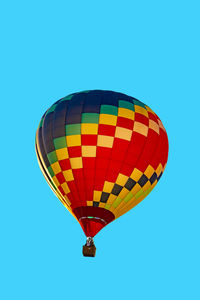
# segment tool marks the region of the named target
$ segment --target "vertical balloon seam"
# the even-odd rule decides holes
[[[39,129],[39,127],[36,133],[36,143],[35,145],[36,153],[38,160],[39,165],[42,172],[48,184],[54,193],[63,204],[70,212],[74,217],[74,215],[70,207],[65,201],[65,199],[63,199],[59,193],[59,192],[54,185],[54,184],[49,173],[48,169],[47,169],[42,157],[42,155],[38,147],[39,147],[38,139]]]
[[[102,93],[99,99],[100,100],[99,103],[100,108],[99,109],[98,122],[97,133],[96,148],[96,155],[94,163],[94,173],[93,188],[93,195],[92,202],[94,198],[94,193],[96,181],[96,177],[97,173],[96,171],[97,159],[97,151],[98,137],[99,127],[100,113],[101,109],[102,97]],[[96,233],[97,229],[97,224],[95,221],[94,226],[95,226],[94,230]]]
[[[76,182],[73,170],[72,165],[70,158],[67,140],[67,131],[66,127],[67,116],[69,112],[67,111],[69,110],[72,103],[70,102],[73,101],[73,96],[74,98],[75,94],[73,94],[71,99],[70,99],[68,103],[69,103],[69,106],[67,106],[65,117],[64,123],[65,129],[65,135],[67,147],[69,158],[69,163],[71,167],[71,171],[73,175],[74,180],[74,184],[75,190],[69,188],[70,190],[71,196],[73,200],[74,198],[74,203],[76,203],[80,201],[80,199],[77,199],[76,201],[76,194],[79,195],[78,191],[77,190],[75,182],[76,184]]]
[[[165,164],[163,162],[162,167],[162,173],[164,172],[164,168],[165,168],[168,157],[168,147],[169,147],[168,143],[168,139],[165,128],[162,123],[159,117],[156,115],[157,121],[160,121],[162,125],[162,128],[161,126],[160,130],[164,136],[166,141],[167,151],[165,154],[165,159],[162,160],[165,161],[166,161]],[[161,161],[161,156],[160,159]],[[159,154],[161,154],[160,152]]]
[[[59,110],[59,105],[62,105],[63,102],[65,104],[66,101],[63,101],[59,100],[54,110],[52,120],[52,135],[53,143],[55,147],[55,154],[57,158],[57,161],[60,167],[61,171],[61,172],[64,178],[64,176],[63,171],[60,165],[60,163],[57,151],[58,150],[55,144],[56,137],[54,136],[56,136],[56,132],[55,128],[56,126],[56,122],[58,122],[57,118],[56,117],[57,110]],[[62,199],[63,197],[67,202],[67,198],[70,203],[71,203],[67,195],[66,193],[66,199],[64,195],[62,195]],[[70,192],[70,189],[67,183],[66,183],[68,188]],[[64,128],[62,129],[66,128],[64,126],[66,125],[62,124]],[[67,105],[66,108],[67,110]],[[65,133],[64,136],[65,138]],[[64,181],[66,182],[66,180]],[[64,121],[63,122],[64,124]],[[71,207],[71,204],[70,205]]]
[[[131,134],[131,138],[127,147],[125,153],[123,157],[124,159],[126,156],[126,153],[127,154],[132,140],[133,134],[134,122],[133,124],[132,132]],[[118,205],[117,207],[114,207],[113,212],[116,216],[116,220],[118,217],[119,209]],[[131,100],[133,104],[133,108],[132,110],[134,113],[133,122],[135,119],[135,109],[133,101],[133,99],[130,98],[128,99],[131,99]],[[121,166],[120,165],[120,170],[121,170],[123,166],[123,162],[120,162]],[[123,196],[122,200],[119,205],[120,206],[124,198]],[[111,208],[113,206],[114,202],[111,204]],[[133,168],[132,164],[131,167]],[[119,104],[119,101],[118,102]],[[119,172],[120,174],[120,171]]]
[[[104,175],[104,181],[101,181],[105,183],[106,180],[108,176],[108,173],[110,169],[112,155],[113,149],[113,145],[112,143],[112,147],[109,154],[108,163],[106,171]],[[111,95],[108,95],[116,100],[115,94],[114,96],[112,93],[112,97]],[[115,137],[116,129],[116,124],[115,126],[115,131],[114,135]],[[117,105],[117,112],[119,108]],[[110,209],[111,205],[108,210],[110,211]],[[114,140],[113,138],[113,142],[114,144]],[[105,93],[104,96],[105,98]],[[116,123],[117,125],[117,120]],[[111,105],[110,103],[109,105]]]
[[[138,156],[136,163],[135,161],[135,167],[133,167],[133,172],[136,168],[137,170],[137,165],[143,153],[148,139],[149,131],[149,127],[148,125],[148,130],[146,138],[142,148],[140,152],[139,158]],[[135,104],[136,106],[134,99],[133,101],[134,107],[134,112],[135,110]],[[125,208],[127,204],[126,203],[123,207],[123,209]],[[148,116],[148,121],[149,119],[149,114]],[[146,109],[147,113],[148,115],[148,112]],[[135,119],[134,117],[134,121],[135,123]],[[142,101],[137,100],[140,102]],[[141,187],[140,191],[142,189]],[[132,200],[131,198],[130,202]],[[119,213],[120,215],[120,210]],[[129,204],[130,206],[130,203]]]
[[[71,214],[75,217],[75,216],[72,212],[70,208],[70,206],[68,206],[68,205],[57,192],[57,191],[54,187],[54,186],[49,177],[48,173],[47,173],[41,160],[41,158],[38,151],[37,146],[36,144],[36,153],[38,160],[39,165],[42,172],[48,184],[54,193],[65,207],[68,209]]]
[[[81,113],[81,155],[82,163],[83,165],[82,149],[82,121],[83,117],[82,119],[85,103],[85,101],[83,101],[83,103]],[[86,187],[86,183],[84,173],[84,169],[82,168],[83,183],[84,187],[85,201],[85,206],[87,206],[87,198]],[[80,206],[81,215],[83,216],[83,205]],[[87,94],[84,94],[84,100],[88,99],[87,98]]]
[[[69,106],[70,108],[70,103],[74,95],[75,94],[71,94],[63,98],[64,99],[66,100],[63,100],[63,101],[65,105],[64,117],[62,126],[64,131],[64,135],[66,143],[67,146],[67,140],[66,136],[67,138],[66,131],[66,116],[68,112]],[[67,185],[69,190],[70,197],[72,197],[72,200],[76,201],[75,200],[75,196],[72,188],[71,188],[69,183],[67,181]],[[69,158],[69,154],[68,147],[65,148],[67,148],[68,156]],[[71,95],[71,98],[69,99],[65,99],[66,97],[70,97]],[[71,165],[70,158],[69,159],[68,157],[69,161],[70,167]],[[74,178],[73,170],[72,172],[72,168],[71,166],[71,170],[73,176]],[[63,169],[62,172],[63,174]],[[66,178],[65,181],[66,183]],[[73,204],[72,205],[73,207]]]
[[[147,195],[144,193],[146,195],[142,195],[145,196],[140,198],[135,202],[132,202],[132,205],[130,202],[128,205],[128,203],[123,207],[123,211],[125,210],[127,209],[125,208],[130,206],[131,208],[129,210],[134,207],[142,201]],[[157,154],[157,150],[161,141],[161,138],[159,133],[159,140],[158,140],[155,148],[156,148],[151,158],[152,159],[155,155],[156,152]],[[125,213],[127,212],[125,211],[125,212],[121,214],[120,212],[120,216]],[[138,162],[140,158],[137,160],[136,166]],[[151,186],[151,189],[152,191],[155,186],[152,188]],[[144,148],[143,149],[144,151]]]
[[[115,215],[115,219],[117,219],[117,216],[116,211],[118,210],[116,206],[115,208],[113,205],[116,200],[119,196],[118,194],[116,197],[116,198],[111,204],[110,208],[114,207],[113,208],[113,209],[112,213]],[[125,158],[128,151],[128,149],[130,145],[132,137],[133,131],[133,127],[132,129],[131,138],[127,147],[124,154],[123,159]],[[120,167],[117,178],[116,177],[115,184],[118,177],[120,173],[121,174],[122,174],[121,169],[122,171],[123,163],[124,162],[120,161]],[[118,110],[117,119],[119,116],[119,99],[120,101],[119,97],[117,97],[118,101]],[[122,97],[122,101],[124,97],[122,95],[121,99]],[[131,110],[135,113],[134,111],[136,110]],[[125,198],[122,198],[122,202],[123,200]],[[123,100],[126,101],[127,101],[127,99]],[[134,109],[134,104],[133,107]],[[134,127],[134,122],[133,125]]]
[[[134,123],[135,121],[135,105],[133,100],[134,110]],[[129,147],[128,145],[126,153],[128,152],[128,148],[130,147],[131,140],[129,143]],[[116,207],[113,212],[113,213],[117,211],[118,210],[117,207]],[[146,143],[147,138],[147,136],[143,145],[143,148],[145,143]],[[135,169],[136,165],[136,164],[135,162],[135,167],[133,166],[130,166],[134,169],[133,170]],[[121,164],[121,168],[123,165],[123,161]],[[120,213],[120,210],[117,212]],[[132,134],[133,136],[133,132],[132,130]],[[124,196],[122,200],[125,198]],[[124,208],[124,205],[123,206]]]
[[[50,112],[49,111],[61,100],[57,100],[59,101],[55,101],[57,102],[51,106],[46,112],[44,116],[44,119],[42,127],[41,136],[42,134],[42,139],[44,147],[44,150],[46,154],[46,156],[49,162],[49,163],[51,167],[51,163],[47,154],[47,150],[44,137],[44,125],[46,117],[49,113],[51,113],[53,117],[54,111]],[[66,202],[62,194],[56,185],[57,189],[57,191],[63,200],[65,202]],[[54,183],[53,177],[52,179],[53,183]],[[52,129],[51,127],[51,132],[52,130]],[[57,153],[56,156],[57,158]],[[51,126],[52,127],[52,123]]]
[[[39,148],[42,146],[43,146],[43,149],[46,155],[46,158],[49,162],[47,155],[47,153],[46,153],[44,145],[41,145],[40,146],[40,142],[43,144],[43,139],[42,128],[44,121],[45,116],[48,110],[47,110],[43,116],[43,122],[41,118],[42,124],[42,125],[40,129],[41,130],[41,134],[42,140],[39,142],[39,130],[38,133],[38,144]],[[48,175],[51,179],[52,184],[54,185],[54,183],[51,177],[48,169],[45,164],[45,162],[43,163],[45,170],[46,168],[46,171]],[[42,162],[44,160],[41,150],[40,153],[40,157],[42,158]],[[57,188],[55,191],[56,196],[57,195],[59,195],[58,192]],[[50,162],[49,163],[50,165]]]
[[[98,137],[100,125],[100,124],[101,108],[103,104],[103,99],[105,95],[106,91],[105,90],[103,94],[101,94],[100,101],[100,108],[99,112],[98,125],[97,140],[97,148],[96,152],[98,149]],[[95,172],[96,170],[95,175],[94,187],[93,192],[93,202],[94,200],[94,194],[96,183],[98,180],[96,182],[97,174],[97,169],[96,164],[97,166],[97,160],[95,166]],[[105,180],[104,181],[105,183]]]
[[[123,206],[122,210],[119,215],[121,216],[121,215],[125,213],[124,211],[123,213],[121,212],[127,209],[125,208],[131,206],[132,208],[134,207],[144,199],[144,198],[148,195],[144,192],[138,200],[131,203],[131,202],[124,205],[124,208]],[[135,169],[137,169],[137,166],[144,152],[148,138],[148,136],[147,134],[146,141],[144,144],[143,149],[141,152],[141,153],[136,162],[134,170]],[[159,143],[158,139],[156,144],[155,147],[155,148],[150,160],[151,162],[152,157],[156,150],[155,150],[158,145],[158,141]],[[148,119],[150,120],[149,115],[149,113],[148,115]],[[151,128],[148,128],[148,135],[149,133],[149,129]],[[146,112],[148,113],[148,111]],[[142,190],[142,187],[141,188]]]

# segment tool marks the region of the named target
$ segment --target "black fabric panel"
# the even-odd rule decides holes
[[[119,195],[119,194],[121,191],[123,187],[117,184],[114,184],[114,186],[111,193],[115,195]]]
[[[70,124],[74,124],[81,123],[81,118],[82,120],[81,114],[72,114],[68,115],[67,113],[66,120],[66,125]]]
[[[53,142],[52,130],[53,124],[53,118],[54,112],[50,112],[52,113],[47,113],[45,117],[44,118],[44,122],[42,128],[42,133],[44,145],[45,150],[47,154],[55,150],[55,148]]]
[[[147,176],[143,174],[140,179],[139,178],[138,184],[142,187],[145,185],[148,180]]]
[[[136,181],[135,181],[131,178],[129,178],[125,185],[125,189],[126,187],[130,192],[131,190],[135,185],[136,183]]]
[[[100,202],[106,203],[108,199],[110,194],[105,192],[102,192],[102,193],[101,197]]]
[[[101,101],[101,94],[97,91],[91,91],[90,93],[86,93],[85,96],[85,100],[83,109],[83,113],[100,113]]]
[[[116,95],[119,94],[111,91],[103,91],[101,92],[102,96],[101,104],[104,105],[112,105],[118,107],[118,100],[120,100],[118,96]]]
[[[40,150],[45,166],[46,164],[47,169],[50,165],[49,161],[47,157],[43,142],[42,133],[42,128],[43,127],[39,128],[38,135],[38,145],[39,143],[38,147]]]
[[[56,138],[65,136],[65,121],[67,109],[69,105],[69,101],[62,101],[64,102],[60,102],[56,107],[56,108],[54,112],[53,121],[53,138]]]
[[[159,181],[163,173],[161,172],[162,173],[158,176],[157,181]]]
[[[157,178],[157,174],[154,172],[150,179],[151,184],[153,184]]]

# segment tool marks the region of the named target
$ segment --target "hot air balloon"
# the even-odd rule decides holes
[[[87,238],[86,243],[83,247],[83,256],[95,256],[96,250],[93,239],[96,234],[107,225],[134,207],[150,193],[161,177],[166,165],[168,154],[168,140],[166,131],[159,117],[146,105],[133,97],[117,92],[98,90],[90,90],[71,94],[59,100],[46,111],[39,124],[36,135],[36,152],[40,167],[48,183],[58,198],[80,224]]]

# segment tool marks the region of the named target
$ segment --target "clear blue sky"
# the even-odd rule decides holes
[[[1,232],[0,255],[0,296],[1,300],[46,299],[121,299],[153,300],[162,299],[199,299],[199,231],[200,227],[199,216],[199,135],[199,12],[198,1],[104,1],[22,1],[3,1],[0,6],[1,45],[0,50],[1,68],[0,72],[1,88],[1,197],[0,222]],[[54,102],[70,93],[89,89],[107,89],[126,93],[135,97],[146,103],[159,115],[168,133],[170,149],[168,163],[165,173],[154,191],[140,204],[134,209],[102,230],[96,237],[97,254],[95,259],[83,258],[81,252],[85,237],[79,225],[56,198],[45,181],[37,163],[34,147],[35,132],[43,112]]]

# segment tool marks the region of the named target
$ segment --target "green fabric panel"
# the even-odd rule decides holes
[[[53,151],[49,153],[48,152],[47,156],[50,163],[51,164],[55,163],[58,159],[57,158],[56,152],[54,151]]]
[[[57,188],[54,184],[52,180],[51,182],[52,187],[53,186],[56,191],[57,189]]]
[[[81,122],[84,123],[94,123],[98,124],[99,120],[99,114],[97,113],[84,113],[82,114],[82,118]]]
[[[70,125],[66,125],[66,134],[67,136],[72,135],[80,135],[81,133],[81,124],[68,124]]]
[[[115,208],[121,203],[122,199],[119,197],[117,197],[113,204],[114,209]]]
[[[116,116],[118,115],[118,107],[110,105],[101,105],[100,113],[103,114],[117,115]]]
[[[44,116],[40,121],[39,127],[40,129],[43,125],[44,121]]]
[[[55,175],[50,165],[48,168],[48,170],[52,178],[54,175]]]
[[[138,100],[134,99],[133,98],[134,105],[137,105],[142,107],[146,109],[145,104]]]
[[[145,191],[144,194],[145,198],[151,191],[151,187]]]
[[[67,101],[67,100],[71,100],[74,95],[74,94],[70,95],[69,95],[61,99],[60,102]]]
[[[111,205],[110,204],[106,204],[105,207],[105,209],[109,209]]]
[[[66,137],[61,137],[57,138],[53,140],[55,148],[56,149],[60,149],[66,147],[67,147],[66,141]]]
[[[78,93],[87,93],[91,91],[89,90],[85,90],[80,92]]]
[[[137,199],[145,192],[141,189],[136,195],[135,195],[136,200]]]
[[[58,104],[53,104],[55,105],[51,106],[47,112],[47,114],[48,114],[54,111],[57,105]]]
[[[131,192],[129,192],[124,199],[125,204],[126,203],[131,200],[134,196]]]
[[[119,107],[124,108],[130,109],[130,110],[134,111],[134,107],[133,103],[128,102],[123,100],[119,100]]]

